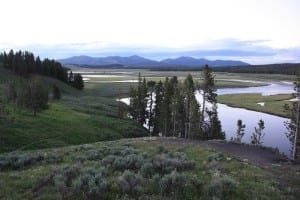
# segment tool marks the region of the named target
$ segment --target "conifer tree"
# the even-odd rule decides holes
[[[54,83],[52,90],[52,96],[53,100],[57,100],[61,99],[61,93],[59,87],[55,84]]]
[[[153,81],[149,81],[148,80],[147,85],[149,96],[149,103],[148,120],[148,128],[150,136],[150,137],[152,136],[154,121],[154,108],[153,110],[154,102],[154,98],[155,86],[155,82]]]
[[[191,75],[189,73],[184,82],[184,94],[185,120],[185,127],[184,136],[186,139],[190,137],[191,128],[192,110],[192,102],[195,97],[195,89],[193,79]]]
[[[293,97],[298,101],[293,102],[292,106],[285,105],[285,109],[290,113],[290,121],[284,123],[287,129],[287,131],[286,135],[290,141],[292,147],[291,150],[291,159],[297,162],[300,162],[300,72],[298,72],[296,79],[294,83],[294,90]]]
[[[161,81],[160,81],[156,84],[155,88],[155,92],[156,96],[155,100],[154,115],[154,124],[153,133],[157,135],[158,134],[162,131],[161,126],[162,126],[161,117],[162,104],[163,98],[163,85]]]

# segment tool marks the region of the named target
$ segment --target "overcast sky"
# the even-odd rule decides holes
[[[174,57],[182,55],[215,59],[237,59],[253,63],[300,62],[300,0],[294,0],[25,0],[0,0],[1,5],[0,20],[1,27],[0,32],[0,50],[15,49],[28,49],[43,57],[62,58],[67,56],[84,54],[94,56],[119,55],[127,55],[136,54],[155,59],[161,59],[167,57]]]

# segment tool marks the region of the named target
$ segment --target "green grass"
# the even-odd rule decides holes
[[[294,174],[299,173],[299,166],[286,165],[282,166],[270,166],[261,168],[256,166],[236,159],[228,155],[217,152],[213,149],[191,144],[182,144],[180,145],[166,141],[148,141],[141,139],[124,139],[110,142],[101,142],[93,144],[50,149],[21,152],[17,156],[28,159],[34,155],[41,155],[44,160],[38,160],[24,166],[17,163],[14,167],[19,167],[18,169],[9,167],[0,171],[0,189],[1,187],[0,199],[62,199],[63,193],[67,199],[83,199],[83,189],[78,195],[73,192],[75,182],[78,177],[87,173],[87,170],[91,171],[106,171],[102,179],[107,181],[108,187],[102,193],[106,199],[207,199],[211,199],[221,194],[223,199],[297,199],[299,194],[299,189],[300,177]],[[116,169],[114,164],[110,167],[103,161],[107,156],[111,154],[113,149],[121,149],[121,153],[127,149],[127,145],[131,148],[131,152],[136,152],[140,155],[148,154],[148,159],[155,159],[161,146],[163,146],[164,152],[180,152],[186,155],[186,159],[195,163],[194,167],[182,170],[175,170],[184,176],[179,179],[187,181],[179,193],[172,193],[162,194],[159,182],[155,185],[151,184],[151,178],[143,178],[137,193],[130,193],[124,192],[118,182],[126,168]],[[70,186],[62,186],[55,181],[60,176],[68,177],[65,172],[69,169],[75,169],[76,172],[71,180]],[[138,175],[141,172],[139,168],[135,168],[130,171]],[[170,173],[156,171],[159,175],[159,181],[164,175]],[[227,180],[231,187],[221,182],[223,178]],[[10,154],[0,154],[3,159]],[[91,155],[99,155],[99,157],[91,157]],[[196,180],[196,185],[192,185],[190,181],[194,184]],[[284,178],[280,177],[284,173]],[[52,181],[51,174],[54,178]]]
[[[285,111],[284,107],[285,103],[291,105],[291,102],[286,100],[292,99],[292,96],[288,94],[283,94],[267,96],[263,96],[260,94],[231,94],[229,95],[222,95],[218,96],[218,102],[221,103],[226,104],[230,106],[244,108],[251,110],[267,113],[284,117],[289,117],[288,112]],[[260,102],[265,102],[264,106],[262,106],[258,104],[256,104]]]
[[[201,71],[153,71],[145,69],[95,69],[77,68],[77,67],[73,69],[76,71],[89,71],[94,72],[90,74],[118,75],[127,77],[127,79],[137,79],[139,71],[142,76],[149,77],[155,77],[156,80],[162,77],[169,77],[176,76],[180,78],[184,78],[190,73],[195,78],[201,78]],[[292,75],[270,74],[261,74],[241,73],[215,72],[215,79],[225,79],[229,80],[236,79],[245,80],[268,81],[294,81],[296,77]],[[124,78],[94,78],[98,80],[104,79],[109,80],[124,80]],[[126,72],[124,74],[119,72]]]
[[[55,79],[39,76],[51,91],[52,85],[55,84],[62,90],[62,99],[59,101],[50,101],[49,105],[49,109],[39,112],[35,118],[29,110],[20,109],[13,105],[6,106],[10,113],[9,117],[14,119],[14,123],[7,123],[0,134],[0,152],[13,151],[17,149],[35,149],[88,143],[105,140],[112,140],[127,137],[136,137],[147,134],[145,130],[136,123],[126,117],[124,113],[124,119],[117,118],[117,110],[118,104],[116,101],[120,87],[120,92],[127,93],[129,86],[120,84],[86,84],[86,89],[81,92]],[[4,96],[5,88],[5,83],[12,81],[19,83],[27,80],[14,75],[6,70],[1,69],[0,80],[0,86],[1,96]]]

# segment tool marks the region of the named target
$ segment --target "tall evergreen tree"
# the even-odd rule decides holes
[[[200,84],[199,91],[202,95],[202,109],[200,117],[201,117],[201,121],[200,125],[203,133],[207,132],[206,133],[207,138],[213,138],[224,139],[225,137],[224,133],[222,132],[221,123],[218,117],[217,106],[217,101],[216,97],[217,97],[216,89],[215,85],[214,76],[211,69],[207,65],[203,68],[202,73],[203,84]],[[205,119],[206,115],[210,121],[206,122],[205,123]],[[205,104],[207,103],[211,104],[211,108],[210,108]]]
[[[152,136],[154,121],[154,108],[153,110],[154,102],[154,97],[155,93],[154,95],[155,89],[155,82],[153,81],[149,81],[148,80],[147,85],[149,96],[149,103],[148,120],[148,128],[150,136],[150,137]]]
[[[133,120],[137,121],[138,120],[137,107],[138,104],[137,93],[136,89],[134,87],[130,86],[129,93],[129,100],[130,98],[129,106],[129,110],[130,116],[131,116]]]
[[[59,88],[55,83],[52,88],[52,96],[53,100],[57,100],[61,99],[61,92]]]
[[[78,89],[81,90],[84,88],[84,84],[83,79],[81,75],[82,74],[75,74],[74,77],[74,81],[73,86]]]
[[[183,127],[184,125],[184,101],[180,85],[177,80],[177,82],[174,82],[173,89],[173,95],[171,101],[171,115],[172,135],[175,136],[181,137],[183,135],[181,135],[184,129]]]
[[[298,72],[296,79],[294,83],[294,91],[293,97],[298,100],[294,102],[293,102],[292,106],[285,105],[286,110],[288,110],[290,114],[290,121],[286,122],[285,125],[288,131],[286,135],[290,141],[292,147],[291,150],[291,159],[295,161],[300,162],[300,72]]]
[[[192,113],[192,102],[195,97],[195,89],[193,79],[191,75],[189,73],[184,82],[184,94],[185,120],[185,126],[184,137],[186,138],[190,138],[191,127]]]
[[[163,93],[162,106],[161,110],[162,132],[163,136],[168,136],[170,135],[171,125],[171,106],[170,108],[171,102],[173,89],[170,81],[168,77],[165,80],[163,87]]]
[[[163,85],[161,81],[160,81],[156,84],[155,88],[155,92],[156,96],[155,99],[154,116],[154,124],[153,133],[156,135],[162,132],[161,126],[162,128],[161,115],[162,108],[163,94]]]

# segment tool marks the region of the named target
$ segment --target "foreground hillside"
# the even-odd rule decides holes
[[[12,81],[19,83],[22,81],[30,81],[33,77],[38,76],[49,89],[50,93],[53,84],[56,84],[62,92],[62,99],[58,101],[50,101],[49,108],[40,112],[35,116],[28,110],[18,108],[14,105],[10,104],[5,107],[9,112],[9,116],[10,120],[1,128],[0,137],[0,152],[4,152],[16,150],[45,148],[78,144],[89,143],[104,140],[111,140],[126,137],[136,137],[145,135],[146,131],[135,123],[128,119],[120,119],[117,115],[118,103],[114,100],[117,98],[119,85],[111,84],[110,89],[100,87],[97,85],[88,85],[86,89],[82,91],[77,90],[62,82],[55,79],[36,75],[32,76],[28,79],[21,78],[8,71],[0,68],[0,90],[1,98],[5,98],[6,86],[7,82]]]
[[[286,164],[271,164],[257,165],[250,162],[246,159],[240,160],[231,155],[223,153],[205,145],[185,142],[179,144],[171,139],[160,139],[156,138],[150,139],[143,138],[139,139],[127,139],[53,149],[18,152],[0,155],[0,199],[295,199],[299,198],[299,167]]]

